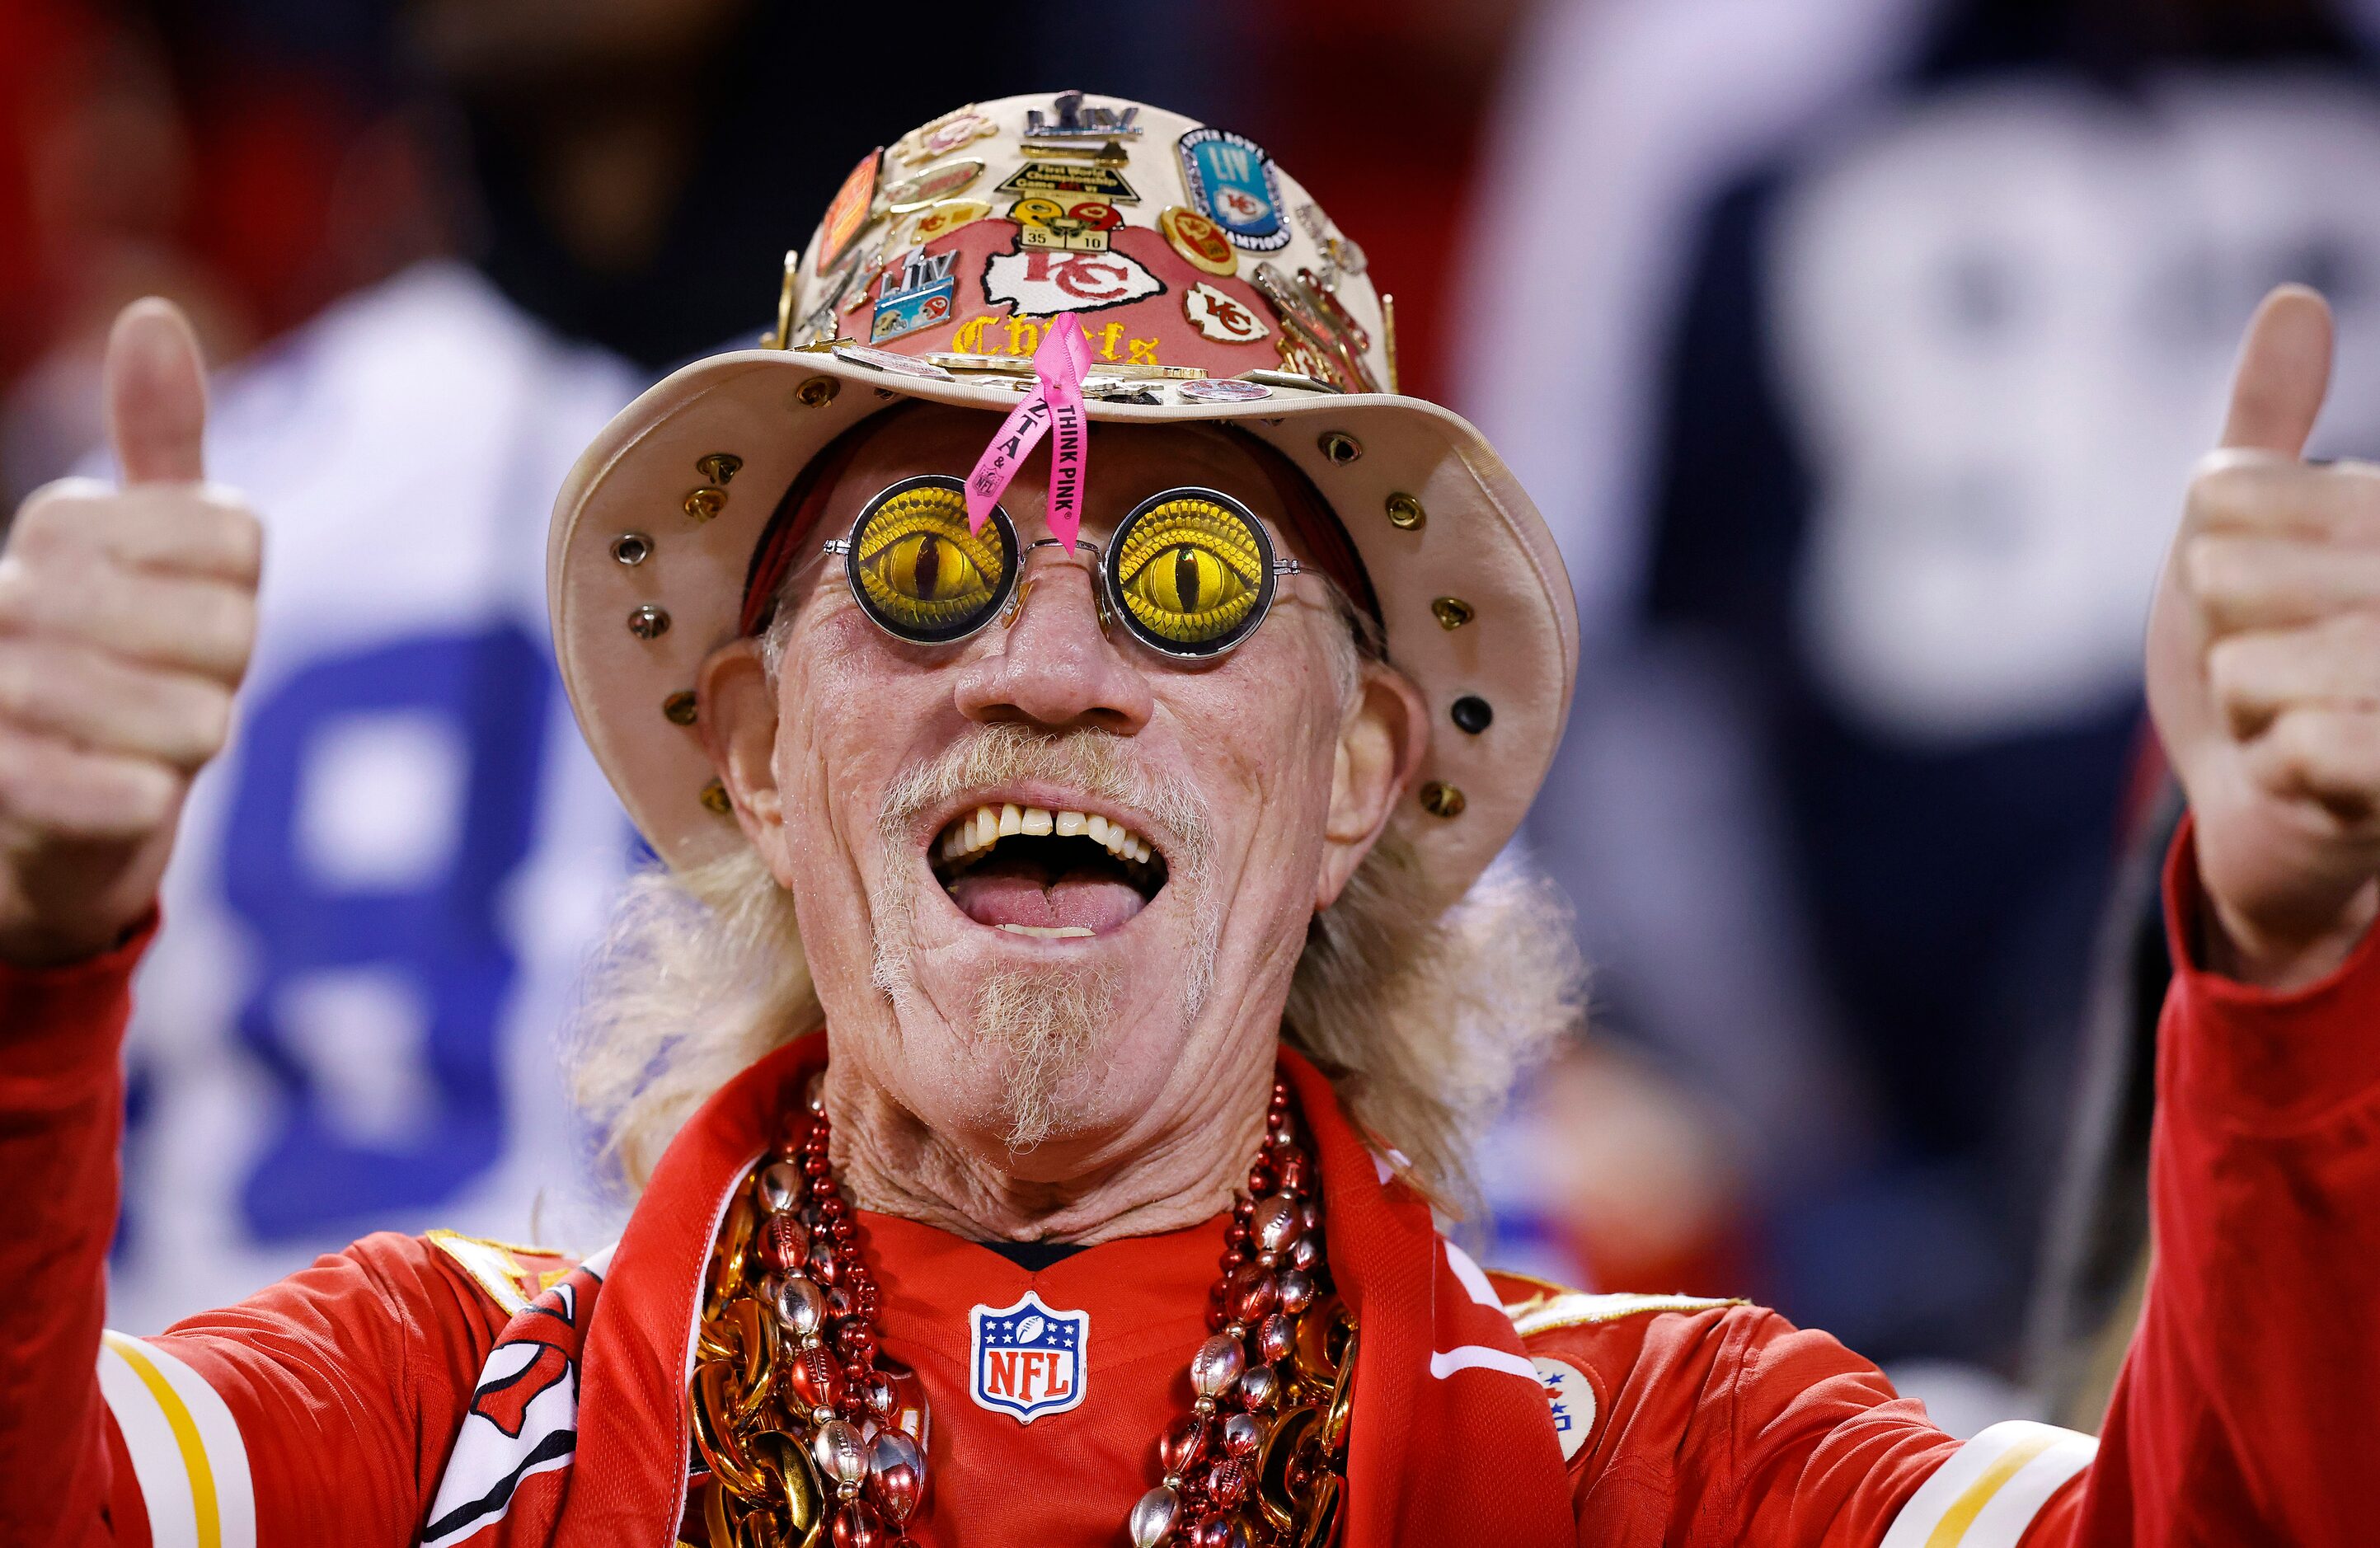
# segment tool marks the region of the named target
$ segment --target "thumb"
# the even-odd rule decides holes
[[[2301,453],[2325,397],[2331,369],[2334,329],[2330,309],[2320,294],[2301,284],[2284,284],[2268,293],[2249,323],[2235,369],[2229,406],[2220,444],[2226,448],[2255,449],[2297,458]]]
[[[125,483],[193,482],[203,478],[201,439],[206,417],[206,391],[200,349],[192,329],[181,310],[164,297],[149,296],[129,304],[117,317],[110,333],[103,370],[103,390],[110,440]]]

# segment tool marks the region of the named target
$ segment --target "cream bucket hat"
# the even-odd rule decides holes
[[[1377,595],[1390,659],[1418,685],[1430,707],[1430,746],[1419,779],[1392,821],[1415,848],[1441,905],[1456,901],[1512,834],[1543,780],[1571,702],[1578,650],[1574,600],[1545,522],[1485,438],[1452,412],[1396,392],[1392,302],[1374,290],[1361,252],[1254,142],[1148,105],[1071,93],[976,103],[863,157],[799,258],[790,255],[777,325],[759,348],[719,354],[677,370],[618,414],[580,458],[557,500],[548,548],[548,591],[559,669],[587,740],[641,832],[672,866],[696,865],[743,843],[698,739],[694,683],[704,657],[735,635],[756,544],[786,490],[818,454],[859,420],[908,398],[1004,413],[1035,386],[1030,359],[1052,318],[1075,312],[1093,352],[1085,391],[1093,421],[1227,421],[1271,444],[1305,472],[1342,522]]]

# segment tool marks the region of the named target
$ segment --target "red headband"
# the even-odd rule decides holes
[[[898,416],[918,406],[916,399],[860,421],[844,432],[807,466],[783,495],[757,543],[744,589],[738,627],[746,636],[761,633],[774,617],[776,596],[818,525],[841,476],[862,445]],[[1342,524],[1303,472],[1274,448],[1255,436],[1220,425],[1255,454],[1279,503],[1278,520],[1303,541],[1310,555],[1310,567],[1336,584],[1353,604],[1378,624],[1382,623],[1376,594]]]
[[[917,405],[917,400],[908,400],[847,428],[801,471],[781,500],[756,545],[745,585],[739,618],[739,632],[747,636],[761,633],[773,618],[778,594],[807,537],[815,529],[839,478],[861,446],[882,428]]]

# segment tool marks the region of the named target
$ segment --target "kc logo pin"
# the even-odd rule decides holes
[[[1035,248],[991,255],[981,281],[988,304],[1011,303],[1017,316],[1048,317],[1065,311],[1085,311],[1130,303],[1161,292],[1167,287],[1148,270],[1123,252],[1050,251]]]
[[[1025,1425],[1044,1415],[1071,1409],[1082,1404],[1085,1384],[1084,1352],[1087,1342],[1088,1312],[1052,1310],[1029,1289],[1018,1302],[1001,1310],[979,1305],[971,1308],[971,1397],[980,1408],[1010,1415]]]
[[[1257,342],[1269,335],[1271,330],[1252,308],[1209,283],[1198,281],[1184,294],[1184,317],[1207,338],[1223,343],[1246,344]]]

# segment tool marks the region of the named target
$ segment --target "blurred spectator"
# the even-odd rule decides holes
[[[783,253],[801,245],[859,153],[969,101],[1074,85],[1160,102],[1214,121],[1234,122],[1259,84],[1245,67],[1251,9],[1234,3],[1189,9],[1111,6],[1061,0],[1010,16],[941,0],[907,4],[882,42],[905,55],[900,68],[847,70],[814,11],[747,0],[614,0],[560,7],[532,0],[412,0],[403,8],[407,48],[460,104],[481,268],[517,304],[565,333],[596,341],[656,371],[702,349],[749,343],[772,319]]]
[[[1723,1125],[1701,1100],[1642,1055],[1597,1034],[1568,1045],[1535,1077],[1497,1139],[1498,1173],[1497,1262],[1575,1285],[1585,1276],[1599,1287],[1742,1285],[1747,1272],[1734,1230],[1743,1183]]]
[[[1305,185],[1323,196],[1337,225],[1360,241],[1378,286],[1396,298],[1397,368],[1402,390],[1441,402],[1446,400],[1453,271],[1461,259],[1463,227],[1456,216],[1468,201],[1483,129],[1525,0],[1277,0],[1262,8],[1258,45],[1249,55],[1261,86],[1231,126],[1255,137]]]
[[[1880,1356],[2010,1360],[2074,1066],[2083,983],[2140,747],[2139,643],[2150,583],[2193,457],[2210,441],[2239,325],[2270,284],[2309,280],[2339,305],[2344,371],[2317,449],[2368,451],[2380,437],[2380,348],[2356,346],[2380,321],[2380,106],[2360,18],[2290,0],[1555,0],[1522,42],[1472,220],[1460,405],[1496,437],[1562,538],[1588,647],[1569,739],[1527,840],[1576,899],[1606,1016],[1725,1111],[1758,1188],[1755,1283],[1630,1288],[1751,1290]]]
[[[441,243],[405,137],[375,132],[363,104],[320,72],[269,52],[225,56],[178,32],[166,14],[49,0],[0,0],[0,100],[9,111],[0,147],[0,491],[9,511],[30,488],[67,470],[98,440],[96,367],[106,328],[124,301],[152,292],[172,295],[193,319],[212,357],[226,360],[302,320],[334,296],[386,274]]]
[[[209,470],[253,495],[270,531],[261,641],[234,751],[198,783],[164,903],[175,923],[145,965],[135,1033],[125,1230],[110,1314],[132,1328],[225,1301],[371,1226],[583,1237],[601,1224],[536,1208],[577,1193],[574,1145],[550,1050],[578,963],[634,840],[569,726],[547,655],[541,585],[545,514],[572,458],[650,373],[693,353],[749,343],[771,318],[780,262],[861,151],[970,99],[1092,81],[1228,121],[1246,73],[1209,65],[1243,47],[1234,6],[1205,18],[1059,2],[980,45],[981,12],[934,3],[905,8],[900,34],[919,63],[868,85],[824,57],[808,14],[747,0],[613,0],[559,7],[528,0],[309,3],[182,0],[106,10],[54,0],[0,0],[0,51],[15,115],[0,196],[27,212],[0,258],[30,284],[6,319],[7,478],[20,489],[67,469],[97,437],[91,366],[108,315],[128,296],[161,289],[193,308],[218,362],[262,346],[217,383]]]

